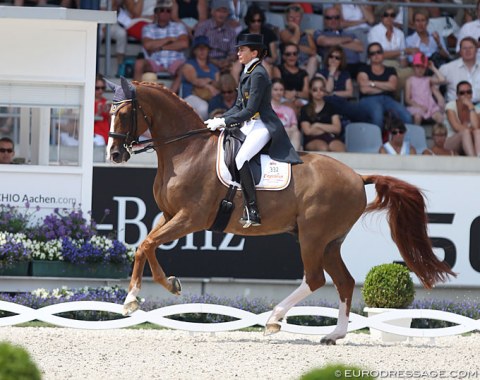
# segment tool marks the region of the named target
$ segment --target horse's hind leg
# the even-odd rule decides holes
[[[286,314],[288,310],[319,288],[325,284],[325,279],[322,264],[322,258],[325,245],[317,240],[302,236],[301,230],[299,235],[301,248],[302,259],[304,266],[305,275],[301,284],[295,291],[282,301],[275,307],[267,322],[266,327],[265,334],[272,334],[280,331],[280,321]]]
[[[321,344],[331,345],[336,344],[336,340],[344,338],[347,333],[350,309],[352,300],[353,291],[355,283],[353,278],[350,274],[343,261],[340,254],[340,249],[343,239],[337,239],[329,244],[326,249],[324,259],[324,268],[331,277],[337,289],[340,298],[339,313],[336,327],[333,332],[321,339]]]

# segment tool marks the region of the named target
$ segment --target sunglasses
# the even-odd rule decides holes
[[[293,56],[297,56],[298,53],[296,52],[285,52],[284,55],[288,57]]]
[[[171,13],[171,9],[169,8],[157,8],[155,11],[159,13]]]
[[[302,10],[302,8],[298,6],[290,6],[289,8],[288,6],[288,11],[301,12]]]
[[[254,23],[261,23],[264,21],[261,19],[253,19],[249,22]]]
[[[393,130],[390,132],[392,135],[403,134],[406,132],[404,130]]]
[[[373,51],[369,51],[368,54],[370,56],[380,55],[384,53],[383,52],[382,50],[377,50]]]
[[[96,85],[95,90],[105,90],[106,87],[104,86],[97,86]]]
[[[220,93],[225,94],[231,94],[235,92],[236,91],[231,90],[229,91],[223,91]]]
[[[340,20],[340,16],[336,15],[338,16],[325,16],[324,18],[327,20]]]
[[[324,89],[322,88],[314,87],[311,89],[312,92],[316,92],[321,91],[319,92],[324,92]]]
[[[387,17],[394,18],[398,15],[394,12],[384,12],[383,15],[383,17]]]
[[[335,55],[330,55],[329,58],[332,58],[338,61],[341,61],[342,57],[341,59],[341,56]]]
[[[434,134],[431,136],[438,137],[445,137],[448,135],[446,134],[442,134],[444,133],[440,134]]]
[[[469,95],[473,94],[473,91],[471,90],[463,90],[465,91],[460,91],[459,90],[458,95],[464,95],[468,94]]]
[[[0,153],[13,153],[14,150],[12,149],[4,148],[0,148]]]

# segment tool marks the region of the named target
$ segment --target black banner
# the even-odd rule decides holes
[[[157,250],[157,257],[166,274],[187,277],[201,278],[218,277],[270,279],[300,279],[304,275],[298,245],[294,236],[286,234],[264,237],[246,237],[202,231],[185,237],[177,241],[166,244]],[[150,168],[116,167],[94,167],[93,176],[92,216],[99,225],[100,233],[111,234],[129,244],[138,244],[152,228],[154,222],[161,212],[154,201],[152,188],[156,169]],[[151,274],[147,264],[145,275]],[[110,212],[105,216],[105,209]]]

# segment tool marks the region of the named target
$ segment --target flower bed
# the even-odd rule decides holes
[[[22,213],[17,208],[6,205],[0,205],[0,271],[14,267],[16,263],[33,261],[33,266],[37,261],[48,262],[62,262],[76,264],[87,269],[94,264],[105,267],[113,266],[123,269],[127,276],[134,257],[134,249],[119,241],[105,236],[98,236],[95,221],[86,219],[80,209],[55,209],[53,213],[40,219],[35,219],[35,211],[30,211],[27,203],[26,211]]]

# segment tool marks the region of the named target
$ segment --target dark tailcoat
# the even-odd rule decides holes
[[[268,151],[270,156],[277,161],[286,162],[297,164],[302,163],[302,161],[292,145],[281,121],[272,108],[271,103],[271,83],[267,73],[259,60],[245,73],[240,76],[237,98],[235,105],[224,114],[225,122],[228,127],[241,127],[243,122],[247,121],[255,117],[259,117],[263,122],[268,130],[271,137],[270,145]]]

